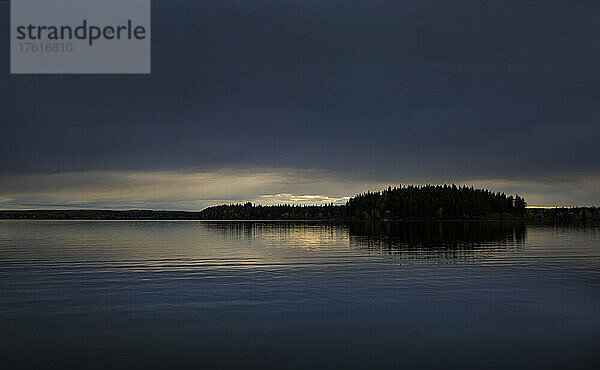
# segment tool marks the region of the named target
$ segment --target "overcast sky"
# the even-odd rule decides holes
[[[474,185],[524,195],[531,205],[600,205],[600,1],[298,1],[224,1],[170,0],[152,2],[152,75],[9,75],[9,2],[0,1],[1,52],[0,73],[0,208],[52,208],[79,207],[195,209],[224,202],[249,200],[262,203],[344,201],[347,196],[396,184],[451,183]]]

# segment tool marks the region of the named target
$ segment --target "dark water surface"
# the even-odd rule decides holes
[[[546,227],[516,223],[424,223],[342,224],[286,222],[7,221],[0,221],[0,360],[10,368],[121,367],[166,368],[186,365],[198,368],[458,368],[564,368],[600,368],[600,228]]]

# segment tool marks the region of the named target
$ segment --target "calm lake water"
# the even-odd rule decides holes
[[[208,369],[261,367],[266,368],[522,368],[600,368],[600,228],[544,227],[519,223],[421,223],[343,224],[294,222],[5,221],[0,221],[0,357],[7,368],[122,367],[167,368],[185,365]]]

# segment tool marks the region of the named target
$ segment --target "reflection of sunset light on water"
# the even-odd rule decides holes
[[[306,250],[314,251],[326,249],[330,249],[339,243],[348,240],[348,231],[342,228],[331,226],[307,226],[299,226],[288,228],[270,228],[267,233],[264,229],[259,237],[263,238],[268,246],[280,248],[284,246],[287,248],[302,248]]]

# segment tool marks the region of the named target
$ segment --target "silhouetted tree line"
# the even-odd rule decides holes
[[[475,189],[471,187],[451,185],[428,185],[426,186],[401,186],[378,192],[369,192],[355,196],[349,200],[346,207],[348,216],[352,219],[380,220],[423,219],[473,219],[523,217],[525,213],[526,203],[524,199],[518,195],[514,196],[508,196],[503,193],[496,193],[483,189]]]
[[[292,205],[286,204],[270,206],[254,205],[249,202],[242,204],[236,204],[215,206],[207,208],[201,212],[201,219],[222,220],[222,219],[235,220],[251,219],[268,220],[276,219],[289,220],[339,220],[345,218],[345,207],[333,204],[308,206],[304,205]]]
[[[335,219],[358,220],[385,220],[420,219],[473,219],[496,218],[515,218],[525,216],[526,201],[518,195],[514,196],[470,187],[458,187],[454,185],[441,185],[435,186],[401,186],[378,192],[369,192],[355,196],[349,200],[345,206],[337,206],[332,204],[317,206],[286,205],[268,206],[253,205],[249,202],[245,204],[222,205],[208,208],[201,212],[203,219],[306,219],[331,220]]]
[[[596,207],[587,207],[569,208],[561,207],[559,208],[531,208],[527,210],[527,216],[543,223],[558,223],[560,224],[571,223],[600,224],[600,208]]]

